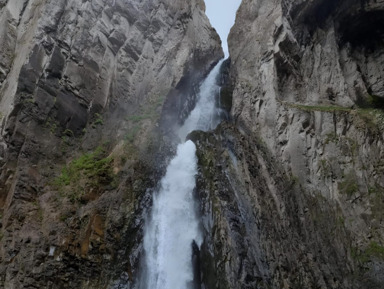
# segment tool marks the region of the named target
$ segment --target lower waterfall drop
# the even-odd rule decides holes
[[[188,141],[178,145],[177,153],[168,166],[166,174],[161,181],[159,192],[154,195],[152,213],[146,225],[144,233],[145,267],[143,276],[139,289],[189,289],[194,288],[194,270],[192,262],[193,246],[201,247],[202,237],[199,228],[199,220],[196,214],[193,193],[197,171],[196,147],[192,141]],[[201,85],[196,105],[178,132],[179,137],[184,140],[188,133],[194,130],[206,130],[214,129],[220,121],[220,111],[217,107],[215,97],[219,89],[217,80],[223,60],[221,60],[210,73]]]

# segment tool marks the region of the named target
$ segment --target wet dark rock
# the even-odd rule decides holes
[[[230,69],[231,61],[229,57],[222,65],[220,75],[219,83],[221,87],[219,96],[219,100],[218,107],[220,107],[225,113],[225,114],[224,118],[228,119],[229,118],[232,105],[233,84],[231,79],[230,78]]]
[[[200,133],[194,140],[198,148],[199,172],[197,180],[197,190],[200,198],[202,219],[205,235],[202,251],[202,280],[205,288],[285,288],[314,288],[320,284],[326,288],[359,288],[354,281],[353,263],[341,244],[347,245],[350,239],[347,230],[342,226],[335,224],[340,216],[335,210],[330,201],[306,194],[298,184],[287,176],[262,142],[238,131],[233,125],[223,124],[213,133]],[[305,206],[310,206],[310,210],[303,214]],[[222,166],[217,166],[218,161]]]
[[[192,246],[192,263],[194,276],[192,289],[201,289],[201,268],[200,251],[198,246],[195,241],[193,241]]]
[[[65,66],[65,58],[63,54],[61,53],[61,49],[57,46],[55,46],[52,53],[50,61],[46,70],[47,74],[48,72],[48,77],[56,78],[61,79],[63,70]]]

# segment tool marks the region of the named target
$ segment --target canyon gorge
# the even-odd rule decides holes
[[[0,288],[153,289],[160,288],[181,289],[384,288],[384,0],[242,0],[228,39],[229,57],[225,60],[220,38],[206,17],[204,0],[81,0],[0,0]],[[185,241],[180,248],[171,244],[179,238]],[[162,281],[160,276],[175,276],[174,280]],[[172,261],[182,255],[183,263]]]

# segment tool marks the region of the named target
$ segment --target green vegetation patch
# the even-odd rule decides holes
[[[141,113],[140,111],[139,114],[132,115],[125,118],[128,121],[130,121],[134,123],[139,123],[145,120],[157,121],[160,116],[160,112],[158,110],[160,106],[164,103],[165,97],[159,97],[149,103],[148,103],[146,107],[141,109]]]
[[[374,241],[371,241],[365,250],[361,252],[358,252],[357,248],[352,248],[352,257],[356,260],[362,263],[366,263],[372,261],[370,260],[377,259],[384,260],[384,247]]]
[[[378,219],[382,219],[384,216],[384,188],[376,184],[373,186],[369,187],[368,191],[371,203],[371,210],[374,217]]]
[[[326,145],[330,143],[337,143],[338,141],[338,137],[336,133],[330,133],[326,135],[325,144]]]
[[[304,105],[289,103],[284,103],[289,107],[299,109],[301,110],[310,112],[311,111],[332,112],[348,112],[353,111],[351,110],[353,109],[344,107],[332,105],[327,106],[315,105]]]
[[[141,128],[139,125],[135,125],[125,136],[125,140],[131,143],[133,143],[139,132]]]
[[[362,109],[358,109],[357,111],[359,116],[364,122],[367,126],[369,128],[374,130],[378,128],[383,131],[384,127],[384,112],[382,109],[370,108],[366,108]]]
[[[158,96],[157,98],[149,102],[138,111],[138,114],[136,114],[125,117],[125,120],[131,123],[129,126],[130,127],[128,131],[125,136],[125,141],[129,143],[134,143],[138,135],[142,130],[144,125],[144,121],[148,120],[153,123],[158,121],[160,117],[161,113],[160,113],[159,109],[162,105],[164,103],[165,97]]]
[[[45,128],[49,129],[49,130],[51,134],[55,134],[56,133],[58,128],[58,123],[57,125],[56,121],[49,117],[46,122],[45,124]]]
[[[303,105],[295,103],[282,102],[286,107],[293,108],[308,112],[316,111],[333,113],[338,112],[343,112],[350,113],[355,112],[364,122],[368,128],[373,129],[384,129],[384,104],[383,106],[384,100],[378,97],[370,96],[369,104],[362,106],[358,108],[349,108],[340,106],[332,105]]]
[[[352,173],[350,173],[346,176],[345,176],[343,181],[338,184],[338,188],[340,192],[340,193],[345,194],[349,196],[351,196],[355,193],[359,191],[359,187],[357,182],[356,181],[356,176]]]
[[[332,171],[332,168],[330,163],[328,159],[321,159],[319,165],[323,177],[327,177],[331,175]]]
[[[94,118],[95,116],[95,120],[92,126],[94,127],[98,125],[103,125],[104,123],[104,121],[102,115],[98,113],[95,113]]]
[[[368,255],[372,257],[378,258],[380,259],[384,259],[384,247],[375,242],[371,242],[365,252]]]
[[[62,133],[65,135],[69,137],[74,137],[74,135],[73,131],[69,129],[64,129],[66,130]]]
[[[102,147],[98,147],[94,152],[84,154],[71,162],[65,167],[63,168],[60,176],[55,179],[54,184],[62,191],[71,192],[67,194],[71,200],[78,200],[86,193],[92,190],[98,192],[106,186],[113,184],[115,180],[115,177],[112,166],[113,158],[106,156],[106,152]]]

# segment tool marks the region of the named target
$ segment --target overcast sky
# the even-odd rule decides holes
[[[209,18],[212,25],[217,31],[221,38],[223,44],[223,50],[228,58],[227,38],[230,30],[234,23],[237,9],[239,7],[241,0],[205,0],[206,6],[206,13]]]

